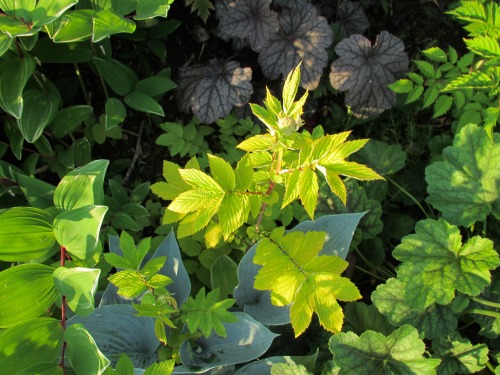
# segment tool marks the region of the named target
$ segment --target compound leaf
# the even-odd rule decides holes
[[[499,185],[500,175],[500,136],[497,132],[493,134],[493,140],[489,137],[484,129],[474,124],[469,124],[463,128],[455,138],[452,146],[446,147],[443,151],[444,161],[435,162],[426,168],[426,174],[425,178],[428,184],[429,197],[427,201],[443,213],[443,217],[452,224],[461,225],[468,227],[478,221],[483,221],[490,212],[500,219]]]
[[[229,114],[233,106],[243,106],[248,102],[253,91],[251,83],[252,73],[251,68],[241,68],[238,62],[233,61],[223,62],[217,59],[212,59],[206,65],[198,64],[193,65],[179,69],[178,85],[176,93],[181,109],[186,112],[191,109],[196,117],[205,123],[211,123]]]
[[[301,68],[301,86],[308,90],[314,90],[318,85],[324,68],[328,62],[328,56],[325,49],[333,42],[333,33],[325,18],[317,16],[316,8],[310,4],[305,4],[298,9],[294,10],[284,8],[278,18],[280,26],[279,32],[271,36],[268,42],[260,51],[258,59],[264,74],[270,79],[276,79],[281,75],[285,76],[291,71],[302,61]]]
[[[374,373],[379,374],[436,374],[436,368],[441,360],[423,357],[425,350],[425,344],[419,337],[418,331],[409,325],[404,325],[386,336],[373,331],[367,331],[360,336],[358,336],[352,332],[338,334],[331,337],[329,343],[329,347],[334,356],[334,361],[341,369],[342,373],[349,375]]]
[[[391,108],[395,101],[397,95],[386,86],[396,81],[400,75],[408,70],[408,58],[404,52],[404,44],[400,39],[386,31],[382,31],[378,36],[374,45],[364,36],[355,34],[340,41],[334,49],[339,58],[331,64],[330,81],[333,87],[340,91],[347,91],[345,99],[346,105],[350,106],[353,113],[356,117],[365,118],[382,113],[386,109]]]
[[[456,291],[471,296],[476,296],[482,292],[485,287],[491,283],[491,276],[490,271],[500,265],[500,259],[497,253],[493,248],[493,241],[478,236],[472,237],[462,247],[462,240],[459,229],[442,219],[437,220],[427,219],[418,222],[415,226],[415,234],[407,235],[392,253],[394,257],[403,262],[398,269],[398,277],[405,285],[405,301],[416,310],[422,310],[436,302],[445,305],[450,303],[455,296]]]
[[[363,34],[366,29],[370,26],[370,24],[366,15],[360,2],[356,1],[343,1],[338,5],[337,12],[337,23],[340,29],[345,35],[358,34]]]
[[[219,26],[220,36],[224,39],[236,38],[248,40],[250,47],[254,50],[258,50],[266,44],[272,34],[278,32],[279,26],[277,13],[269,8],[273,0],[225,0],[217,2],[215,8],[217,17],[220,21]]]

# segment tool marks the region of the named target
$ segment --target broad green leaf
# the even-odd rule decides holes
[[[43,37],[45,38],[40,38],[34,48],[32,49],[31,54],[43,63],[66,63],[70,64],[90,61],[94,57],[90,43],[69,42],[65,43],[56,43],[49,37]]]
[[[136,26],[134,22],[119,15],[110,9],[104,9],[106,10],[101,10],[95,13],[92,19],[93,23],[93,28],[92,41],[96,43],[114,34],[121,33],[134,33]]]
[[[105,108],[105,117],[104,124],[107,131],[122,123],[126,117],[126,109],[124,105],[121,100],[114,98],[110,98],[106,101]]]
[[[25,140],[30,143],[34,143],[42,134],[47,125],[51,122],[55,115],[59,101],[57,97],[49,92],[44,93],[43,91],[35,89],[25,90],[23,94],[23,99],[25,106],[21,117],[17,121],[18,126]]]
[[[24,103],[22,94],[25,86],[35,69],[35,61],[29,54],[22,58],[15,57],[7,59],[0,63],[0,107],[6,112],[18,119],[20,119],[23,112],[23,107]]]
[[[202,333],[204,337],[208,338],[211,334],[213,329],[219,336],[226,337],[226,330],[221,322],[237,322],[238,318],[232,313],[227,311],[234,303],[235,299],[224,299],[219,302],[219,292],[218,288],[206,294],[203,287],[198,293],[195,298],[189,297],[185,304],[181,308],[182,313],[181,317],[182,321],[186,323],[189,331],[192,334],[198,331]]]
[[[136,12],[134,19],[138,20],[142,20],[157,17],[167,17],[168,11],[173,0],[164,0],[160,1],[154,0],[139,0],[137,5]]]
[[[169,359],[171,360],[168,360],[153,364],[147,368],[143,375],[167,375],[172,374],[175,365],[175,361],[173,359]]]
[[[134,91],[138,92],[154,97],[159,96],[177,87],[177,85],[171,80],[167,78],[156,76],[148,77],[138,82],[134,87]]]
[[[164,116],[164,112],[161,106],[155,99],[148,95],[144,94],[140,92],[134,91],[129,94],[124,98],[124,102],[130,107],[138,111],[153,114],[160,116]]]
[[[56,43],[62,43],[75,42],[85,40],[91,37],[93,29],[92,18],[94,14],[94,11],[90,9],[79,9],[77,10],[72,10],[65,13],[64,17],[59,19],[45,27],[51,39]]]
[[[99,72],[110,87],[116,94],[124,96],[130,93],[138,80],[137,75],[127,66],[116,60],[105,60],[96,57],[92,60],[98,69]],[[134,100],[134,95],[133,97],[129,100]],[[138,99],[138,105],[141,104]]]
[[[13,172],[13,176],[15,180],[18,184],[26,199],[30,205],[36,208],[42,209],[46,209],[53,206],[53,197],[55,189],[55,186],[41,180],[19,173]]]
[[[35,26],[42,26],[48,24],[52,22],[58,18],[67,10],[78,2],[77,0],[38,0],[35,8],[32,12],[32,21]]]
[[[55,241],[52,224],[53,220],[52,216],[46,212],[40,209],[31,207],[14,207],[0,212],[0,260],[8,262],[15,262],[32,260],[43,256],[50,251]]]
[[[64,339],[67,344],[66,351],[72,367],[78,375],[101,375],[110,364],[110,362],[97,346],[96,343],[91,335],[82,324],[77,323],[67,327],[64,333]]]
[[[95,293],[101,269],[97,269],[76,267],[74,268],[58,267],[53,273],[53,282],[60,294],[66,297],[67,302],[72,311],[79,315],[84,316],[88,315],[94,311],[94,307]]]
[[[91,256],[97,244],[101,223],[108,208],[104,206],[89,205],[60,213],[54,220],[54,234],[58,242],[61,246],[65,247],[69,254],[78,258],[84,260]]]
[[[55,301],[58,294],[52,281],[53,268],[42,264],[29,264],[29,263],[13,267],[0,272],[0,327],[5,328],[39,316],[46,312]]]
[[[236,147],[248,152],[253,151],[263,151],[271,149],[273,147],[274,143],[273,137],[269,134],[259,134],[246,139],[236,146]]]
[[[235,174],[230,164],[223,159],[219,157],[214,155],[208,154],[209,165],[214,180],[226,191],[230,191],[234,190],[235,186]]]
[[[56,362],[60,355],[63,342],[63,329],[59,320],[50,318],[37,318],[16,325],[5,330],[0,333],[0,362],[2,366],[2,372],[6,374],[15,374],[20,371],[35,365],[48,362]]]
[[[499,185],[500,175],[500,135],[493,133],[493,141],[487,134],[484,129],[474,124],[466,125],[456,136],[452,146],[446,147],[443,151],[444,161],[435,162],[426,168],[426,180],[428,184],[429,196],[427,200],[430,204],[443,213],[443,217],[450,223],[467,227],[478,221],[482,221],[491,213],[500,219]]]
[[[42,362],[36,365],[28,367],[16,373],[15,375],[35,375],[33,374],[40,375],[64,375],[63,369],[59,365],[59,363],[51,362]]]
[[[312,220],[314,217],[314,213],[317,203],[319,187],[316,173],[310,168],[306,168],[305,170],[300,173],[299,178],[298,184],[299,188],[299,195],[301,202],[307,213]]]
[[[393,252],[394,257],[403,262],[398,269],[398,277],[405,285],[405,299],[416,311],[421,311],[435,302],[444,305],[449,304],[455,296],[456,291],[471,296],[478,296],[491,281],[490,271],[500,265],[500,259],[494,248],[491,240],[475,236],[471,238],[463,245],[459,229],[442,219],[437,220],[427,219],[417,222],[414,234],[406,236]]]
[[[130,359],[126,354],[122,354],[119,359],[115,367],[116,375],[128,375],[133,373],[134,371],[134,365]]]
[[[271,375],[306,375],[311,374],[304,366],[295,364],[285,363],[277,363],[279,364],[274,364],[271,369]]]
[[[108,160],[95,160],[84,166],[75,169],[67,174],[60,182],[56,188],[54,195],[54,203],[56,207],[62,210],[69,210],[91,205],[97,205],[102,204],[104,197],[103,185],[105,175],[109,162]]]
[[[56,114],[52,122],[49,126],[49,128],[55,136],[61,138],[70,133],[71,133],[83,122],[92,114],[93,110],[92,106],[82,105],[75,105],[63,109]]]
[[[436,368],[439,364],[440,359],[432,359],[424,357],[425,343],[419,339],[418,330],[408,325],[404,325],[387,336],[373,331],[367,331],[360,336],[351,332],[338,334],[331,337],[329,343],[329,347],[334,356],[334,361],[341,369],[342,373],[349,375],[362,374],[412,374],[429,375],[436,374]]]
[[[249,188],[249,187],[252,182],[254,173],[251,161],[249,155],[244,155],[240,160],[237,165],[236,169],[234,170],[235,176],[235,189],[239,191],[244,191]]]
[[[237,264],[230,258],[226,255],[223,254],[217,258],[210,268],[210,278],[212,291],[214,289],[219,289],[222,297],[228,297],[226,296],[231,295],[238,282],[237,271]]]
[[[5,15],[0,18],[0,32],[4,33],[11,38],[27,36],[31,36],[36,34],[40,31],[40,27],[32,27],[31,22],[24,22],[19,19],[21,18],[14,15],[15,12],[11,12],[11,16]],[[7,9],[4,6],[5,2],[1,6],[3,10]],[[32,18],[28,14],[26,19]],[[8,11],[5,12],[8,14]]]

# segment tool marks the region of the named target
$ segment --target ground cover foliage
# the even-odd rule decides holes
[[[499,118],[500,8],[497,1],[408,1],[148,0],[0,0],[0,38],[0,266],[0,366],[8,374],[327,374],[437,374],[500,373],[500,286],[498,243],[500,236],[500,136],[496,127]]]

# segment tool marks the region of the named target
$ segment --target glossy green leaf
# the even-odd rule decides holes
[[[93,338],[83,325],[78,323],[68,326],[64,333],[64,339],[67,344],[67,354],[73,368],[78,375],[101,375],[109,365],[110,361],[101,352],[97,346]]]
[[[157,17],[166,17],[171,4],[174,0],[164,0],[160,1],[154,0],[139,0],[136,9],[136,14],[133,18],[137,20],[142,20]]]
[[[15,375],[64,375],[64,371],[59,365],[59,363],[49,362],[43,362],[38,364],[24,369],[16,373]]]
[[[107,131],[118,125],[122,123],[126,117],[126,109],[122,101],[116,98],[110,98],[106,101],[105,108],[105,120],[104,124]]]
[[[134,33],[136,26],[134,22],[119,15],[111,9],[99,10],[101,11],[96,12],[93,18],[93,30],[92,41],[96,43],[107,37],[114,34],[121,33]]]
[[[0,56],[1,56],[7,51],[8,51],[12,44],[14,39],[7,35],[8,34],[0,33]]]
[[[48,362],[56,362],[60,355],[63,342],[63,329],[59,320],[48,318],[37,318],[16,325],[7,329],[0,333],[0,362],[2,366],[2,372],[6,374],[15,374],[20,371],[35,365]]]
[[[101,223],[108,208],[105,206],[85,206],[68,211],[63,212],[56,217],[54,221],[54,234],[59,244],[65,247],[69,254],[80,259],[85,259],[92,255],[97,244]]]
[[[94,14],[94,11],[90,9],[79,9],[66,12],[63,20],[60,19],[46,26],[46,29],[51,39],[56,43],[64,43],[80,41],[88,39],[92,34],[93,29],[92,18]]]
[[[52,281],[53,268],[42,264],[23,264],[5,270],[0,273],[0,327],[5,328],[39,316],[46,312],[55,301],[58,294]]]
[[[91,116],[93,109],[91,106],[83,105],[75,105],[63,109],[56,114],[52,122],[49,126],[49,128],[56,137],[61,138],[71,133],[83,122]]]
[[[43,256],[49,252],[55,241],[52,225],[53,219],[51,215],[41,209],[29,207],[14,207],[0,212],[0,260],[10,262],[26,261],[35,259]]]
[[[138,82],[135,86],[134,91],[138,92],[154,97],[164,94],[164,93],[173,89],[178,86],[171,80],[163,77],[154,76],[152,77],[148,77]]]
[[[31,206],[41,209],[46,209],[53,206],[53,197],[55,189],[55,186],[41,180],[19,173],[13,172],[13,176],[15,180],[18,184],[25,197]]]
[[[211,285],[212,289],[219,289],[222,297],[226,297],[229,295],[231,295],[238,282],[237,271],[237,264],[230,258],[226,255],[222,255],[217,258],[210,268],[210,275]]]
[[[436,368],[439,364],[440,359],[432,359],[424,357],[425,347],[424,341],[420,340],[416,329],[408,325],[404,325],[387,336],[373,331],[367,331],[360,336],[351,332],[338,334],[331,337],[329,343],[329,347],[334,356],[334,361],[340,368],[343,373],[348,375],[377,373],[378,374],[414,374],[429,375],[436,374]]]
[[[35,69],[35,61],[31,56],[27,55],[25,57],[21,58],[16,57],[8,59],[0,63],[0,107],[5,111],[19,120],[23,111],[23,103],[24,103],[22,94],[25,86]]]
[[[103,184],[105,175],[109,162],[108,160],[95,160],[86,165],[75,169],[67,174],[60,182],[56,188],[54,195],[54,203],[56,207],[62,210],[69,210],[85,206],[102,204],[104,197]]]
[[[19,17],[15,16],[15,12],[9,12],[12,14],[9,16],[7,15],[0,17],[0,32],[4,33],[12,38],[18,37],[35,35],[40,31],[40,27],[33,27],[28,23],[21,21]],[[3,6],[2,4],[2,9],[7,9],[9,8],[4,8],[5,2]]]
[[[57,97],[49,92],[45,93],[43,91],[35,89],[31,89],[24,92],[23,95],[24,107],[22,115],[17,121],[18,126],[25,140],[30,143],[34,143],[42,134],[47,125],[51,122],[55,115],[59,104],[59,101]]]
[[[142,112],[159,115],[160,116],[164,116],[164,111],[160,104],[154,99],[151,96],[135,91],[125,96],[124,100],[127,105],[133,109]]]
[[[68,304],[72,311],[79,315],[84,316],[93,312],[94,308],[95,292],[97,288],[98,279],[100,274],[100,269],[96,269],[76,267],[74,268],[59,267],[54,271],[53,276],[54,284],[61,295],[65,296]]]
[[[452,224],[461,225],[468,227],[478,221],[483,221],[490,212],[500,219],[499,183],[500,179],[500,137],[499,133],[493,133],[493,139],[491,139],[483,128],[476,125],[471,124],[466,126],[456,135],[452,146],[446,147],[443,151],[444,161],[435,162],[426,168],[426,177],[429,195],[427,201],[443,213],[443,217]]]
[[[79,1],[75,0],[38,0],[35,8],[32,12],[32,21],[35,26],[42,26],[48,24],[52,22],[58,18],[67,10]]]
[[[93,61],[106,82],[115,93],[119,95],[126,95],[131,92],[138,80],[137,75],[128,67],[122,63],[116,60],[106,60],[98,58],[94,58]]]

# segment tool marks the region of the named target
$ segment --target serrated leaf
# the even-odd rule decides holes
[[[338,4],[337,10],[337,23],[341,31],[347,36],[354,34],[363,34],[366,29],[369,28],[370,24],[368,19],[363,9],[362,4],[358,1],[350,1],[346,0]]]
[[[317,203],[319,186],[317,176],[315,172],[311,168],[307,168],[300,173],[298,182],[299,188],[299,195],[301,202],[309,216],[312,220],[314,217],[314,213]]]
[[[214,179],[224,191],[232,191],[235,187],[235,174],[230,164],[223,159],[219,157],[214,155],[208,154],[209,165],[210,167],[211,173]]]
[[[464,39],[468,49],[474,53],[481,56],[485,58],[493,58],[500,57],[500,46],[496,38],[493,38],[489,36],[478,36],[471,39]]]
[[[237,147],[243,150],[248,152],[253,151],[262,151],[270,149],[274,144],[273,137],[269,134],[259,134],[261,135],[256,135],[246,139],[240,143]]]
[[[435,162],[426,168],[426,177],[429,195],[427,201],[443,213],[444,218],[453,224],[469,226],[475,222],[484,220],[489,213],[493,213],[496,217],[500,217],[500,209],[498,201],[499,191],[498,181],[500,180],[500,135],[493,133],[495,141],[491,140],[483,128],[470,124],[463,128],[455,137],[453,145],[448,147],[443,150],[444,161]]]
[[[252,73],[251,68],[241,68],[237,62],[233,61],[223,62],[217,59],[212,59],[206,65],[198,64],[185,67],[179,69],[178,86],[176,92],[176,96],[179,102],[181,109],[186,112],[191,109],[196,117],[205,123],[210,123],[214,122],[218,119],[227,116],[234,106],[240,107],[247,103],[253,91],[251,83]]]
[[[214,7],[211,1],[209,0],[186,0],[186,5],[190,5],[191,7],[191,11],[192,13],[196,12],[204,22],[206,22],[209,16],[209,11],[214,9]]]
[[[267,78],[276,79],[281,75],[285,76],[291,71],[302,61],[301,68],[301,87],[311,91],[318,86],[324,68],[328,62],[328,57],[325,48],[329,47],[333,40],[332,31],[325,18],[317,16],[316,8],[309,3],[300,8],[295,10],[284,8],[278,17],[281,31],[271,36],[265,46],[261,48],[258,59],[263,71]]]
[[[335,363],[340,367],[342,372],[346,374],[393,373],[409,374],[414,373],[423,374],[436,374],[436,368],[439,364],[440,359],[432,359],[424,357],[425,343],[419,339],[418,331],[409,325],[404,325],[387,336],[373,331],[367,331],[360,336],[351,332],[338,334],[331,337],[329,343],[329,347],[334,356]]]
[[[392,90],[397,93],[409,93],[413,88],[413,82],[407,79],[400,79],[388,85],[388,87]]]
[[[490,271],[500,265],[500,259],[493,247],[491,240],[477,236],[470,238],[463,246],[459,229],[442,219],[437,220],[427,219],[417,222],[415,229],[415,233],[404,237],[401,244],[393,251],[393,256],[403,262],[398,269],[398,277],[405,285],[405,299],[415,310],[421,310],[436,302],[443,305],[449,304],[455,296],[456,291],[471,296],[478,296],[491,281]]]
[[[248,40],[251,48],[257,51],[265,45],[271,35],[278,32],[279,26],[277,13],[270,9],[271,0],[226,0],[216,2],[215,7],[216,13],[216,17],[220,20],[219,25],[220,36],[224,39],[229,39],[234,38]]]
[[[424,91],[424,87],[419,85],[417,86],[416,86],[409,92],[405,102],[405,104],[409,104],[414,102],[418,100],[422,95]]]
[[[430,63],[426,61],[422,60],[414,60],[413,62],[424,76],[431,79],[435,77],[435,70],[434,66]]]
[[[434,104],[434,109],[433,116],[431,117],[436,118],[442,116],[448,112],[451,107],[453,103],[453,97],[449,95],[442,95],[437,98],[437,99]]]
[[[431,47],[421,52],[427,57],[427,58],[433,61],[440,62],[446,62],[447,60],[447,55],[445,51],[438,47]]]
[[[426,108],[433,104],[435,102],[439,95],[439,90],[435,87],[437,86],[431,86],[426,89],[424,93],[423,98],[422,108]]]
[[[243,225],[247,218],[250,210],[248,196],[235,193],[230,193],[225,195],[220,205],[219,212],[219,220],[224,238],[226,239],[237,229]]]
[[[365,146],[357,155],[361,160],[362,163],[370,167],[382,176],[393,174],[401,170],[405,166],[407,155],[405,151],[403,151],[402,146],[398,144],[391,145],[377,140],[370,140]]]
[[[365,118],[381,113],[386,109],[391,108],[395,101],[397,95],[386,86],[395,81],[400,75],[408,70],[408,58],[404,52],[403,41],[386,31],[382,31],[377,37],[375,44],[372,46],[370,41],[363,36],[356,34],[342,40],[334,49],[339,58],[331,64],[330,81],[333,87],[340,91],[347,91],[345,102],[351,109],[356,117]]]

